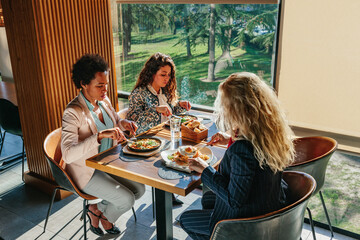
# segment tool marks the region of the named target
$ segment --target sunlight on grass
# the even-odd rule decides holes
[[[247,47],[246,49],[238,48],[232,48],[231,52],[232,60],[232,67],[230,65],[216,73],[216,82],[206,82],[208,71],[209,56],[207,52],[207,45],[198,45],[191,49],[192,57],[188,58],[186,52],[186,47],[182,45],[175,45],[177,44],[180,33],[176,35],[160,33],[153,34],[145,39],[145,35],[135,33],[132,37],[131,51],[128,58],[120,64],[118,61],[116,64],[118,90],[131,92],[133,88],[139,73],[147,59],[156,52],[161,52],[170,55],[173,59],[176,66],[176,75],[178,90],[180,98],[189,100],[193,103],[212,106],[216,96],[216,93],[219,83],[231,74],[235,72],[247,71],[255,73],[261,76],[266,82],[270,83],[271,79],[271,55],[262,53]],[[121,59],[121,46],[115,46],[115,57]],[[222,51],[218,45],[215,50],[215,58],[221,57]]]
[[[360,175],[360,162],[351,156],[346,154],[335,152],[335,153],[330,160],[327,169],[325,183],[322,192],[332,225],[355,233],[360,234]],[[319,194],[317,194],[310,199],[308,206],[312,211],[314,220],[327,224],[326,217],[321,202]]]

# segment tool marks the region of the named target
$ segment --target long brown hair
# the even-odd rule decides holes
[[[140,73],[134,88],[133,90],[139,87],[143,86],[147,86],[148,84],[152,84],[154,76],[161,67],[167,66],[171,66],[171,72],[169,81],[167,85],[163,88],[164,92],[168,97],[170,102],[173,102],[177,100],[177,94],[176,87],[177,89],[175,74],[176,70],[175,65],[173,61],[170,56],[164,54],[159,52],[157,52],[150,57],[145,64]]]
[[[286,120],[284,111],[282,109],[275,93],[270,87],[255,74],[246,72],[231,74],[224,82],[219,85],[218,96],[215,102],[215,108],[218,115],[217,125],[224,131],[228,130],[232,130],[232,136],[235,137],[235,132],[251,142],[254,148],[254,154],[259,163],[260,167],[268,166],[274,172],[281,171],[294,161],[293,133]]]

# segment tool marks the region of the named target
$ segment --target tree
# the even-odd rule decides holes
[[[215,79],[214,68],[215,70],[215,28],[216,24],[215,19],[215,4],[211,4],[210,7],[210,18],[209,37],[209,48],[208,46],[209,54],[209,60],[208,71],[208,75],[207,79],[210,81],[214,81]]]
[[[175,45],[181,44],[186,46],[187,52],[187,57],[192,57],[191,50],[193,48],[198,44],[207,44],[208,40],[208,29],[204,26],[208,26],[209,9],[207,4],[189,4],[187,5],[181,4],[181,7],[176,7],[176,12],[179,19],[181,19],[180,23],[184,30],[182,35],[179,40]]]
[[[173,35],[176,35],[177,33],[177,28],[182,26],[183,24],[183,12],[184,4],[171,4],[166,6],[169,6],[167,7],[168,17],[170,21],[170,26],[172,29]]]
[[[230,53],[230,49],[232,42],[232,34],[234,26],[233,21],[234,23],[234,18],[238,17],[238,13],[236,10],[236,5],[222,4],[217,6],[219,7],[218,8],[217,12],[219,12],[218,22],[220,23],[219,26],[219,34],[217,34],[218,42],[222,50],[222,53],[218,60],[224,59],[231,67],[232,65],[232,58]]]
[[[133,22],[132,11],[132,5],[130,4],[123,4],[122,8],[121,6],[122,12],[122,16],[123,34],[122,32],[123,38],[123,54],[126,59],[128,56],[128,54],[131,50],[131,34]]]
[[[135,4],[136,8],[134,11],[136,17],[136,22],[147,34],[148,35],[153,35],[157,29],[162,29],[160,30],[165,31],[170,28],[169,24],[170,22],[166,6],[163,4]]]
[[[268,5],[262,4],[258,4],[260,5],[255,5],[253,11],[249,12],[244,19],[244,23],[238,30],[238,35],[235,37],[234,42],[239,43],[246,41],[246,39],[249,39],[248,42],[253,44],[262,49],[268,53],[272,52],[275,37],[275,33],[277,21],[277,15],[278,11],[277,6]]]
[[[173,10],[175,11],[172,13],[177,13],[178,15],[182,20],[184,31],[178,42],[175,45],[181,44],[186,46],[187,53],[187,57],[190,58],[192,57],[191,48],[191,44],[190,35],[191,29],[193,26],[193,20],[190,8],[191,8],[193,4],[177,4]]]
[[[147,35],[153,35],[158,28],[162,29],[164,31],[169,28],[169,18],[166,10],[164,5],[158,4],[121,4],[122,12],[122,22],[123,30],[122,34],[123,40],[123,53],[125,58],[128,57],[129,53],[131,50],[131,35],[132,31],[139,31],[139,27],[143,28]]]

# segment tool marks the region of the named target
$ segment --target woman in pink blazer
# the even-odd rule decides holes
[[[86,159],[115,145],[126,139],[122,131],[127,130],[134,134],[137,129],[136,124],[131,121],[119,118],[112,106],[106,94],[109,80],[109,68],[107,62],[99,55],[87,54],[83,56],[73,65],[72,76],[73,81],[77,88],[81,89],[80,94],[69,103],[64,112],[62,122],[62,127],[61,148],[64,162],[66,163],[65,169],[72,178],[76,185],[84,192],[102,199],[100,203],[87,205],[87,214],[91,223],[90,231],[100,236],[104,234],[102,230],[99,226],[99,221],[107,233],[119,235],[120,231],[113,223],[124,213],[132,208],[134,201],[142,196],[145,191],[144,185],[116,176],[96,170],[85,165]]]

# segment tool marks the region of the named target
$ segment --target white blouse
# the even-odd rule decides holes
[[[159,101],[159,106],[162,105],[168,105],[171,113],[172,115],[172,110],[167,101],[167,99],[165,95],[164,93],[163,95],[162,89],[161,87],[159,93],[157,93],[155,89],[150,85],[152,84],[148,84],[147,87],[151,93],[155,94],[154,95],[158,97]],[[168,117],[167,117],[162,114],[161,115],[161,122],[163,122],[168,121]]]

